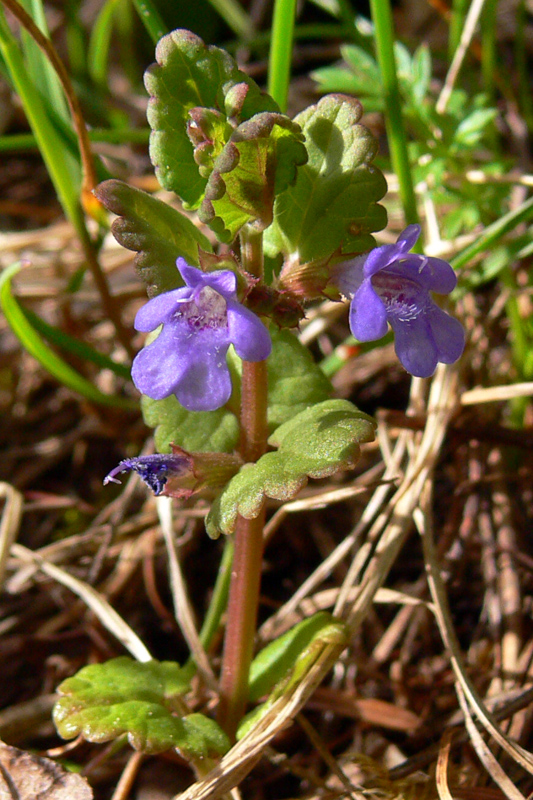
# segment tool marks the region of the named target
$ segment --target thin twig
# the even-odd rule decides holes
[[[428,578],[428,582],[435,607],[436,618],[443,641],[448,651],[451,663],[456,679],[456,689],[460,703],[465,699],[464,713],[467,725],[471,707],[485,729],[507,753],[529,773],[533,775],[533,755],[512,741],[501,731],[494,718],[483,703],[465,668],[449,610],[446,593],[437,559],[433,538],[430,511],[431,494],[427,490],[421,504],[423,509],[417,508],[412,516],[421,535]]]
[[[105,628],[116,637],[131,654],[141,662],[151,661],[152,656],[142,641],[112,607],[104,597],[91,586],[75,577],[64,570],[46,561],[35,553],[19,544],[13,544],[11,548],[12,555],[26,563],[32,563],[38,566],[40,570],[78,595],[97,617]]]
[[[436,104],[436,110],[440,115],[445,111],[456,80],[465,56],[470,44],[480,15],[482,11],[485,0],[472,0],[465,22],[458,47],[455,53],[451,64],[442,90]]]
[[[140,767],[146,755],[141,752],[134,752],[129,759],[114,790],[111,800],[127,800],[136,778]]]
[[[217,693],[218,689],[217,682],[206,653],[202,645],[194,623],[194,617],[187,591],[184,578],[175,544],[172,517],[172,499],[168,497],[158,497],[156,502],[161,528],[166,546],[169,568],[175,615],[178,624],[189,647],[199,671],[207,685]]]

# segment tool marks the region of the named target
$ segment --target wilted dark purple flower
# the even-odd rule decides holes
[[[121,483],[115,476],[126,471],[135,471],[152,490],[156,496],[162,493],[169,478],[189,474],[191,459],[185,455],[167,454],[156,454],[151,455],[124,459],[103,479],[104,486],[110,482]]]
[[[242,467],[242,459],[237,454],[201,452],[190,453],[171,443],[172,454],[157,454],[123,459],[105,478],[103,483],[121,483],[115,476],[126,471],[135,471],[156,495],[162,495],[180,498],[187,498],[204,488],[215,489],[225,485]]]
[[[181,257],[176,263],[186,285],[153,298],[138,311],[135,320],[135,328],[140,331],[152,331],[164,325],[157,338],[137,355],[132,365],[132,378],[138,390],[152,399],[159,400],[174,394],[183,407],[193,411],[206,411],[218,409],[227,402],[231,394],[231,381],[226,356],[229,345],[233,345],[238,356],[245,361],[262,361],[271,353],[271,341],[267,329],[255,314],[238,302],[236,292],[237,281],[234,273],[228,270],[206,273],[188,265]]]
[[[430,291],[448,295],[455,287],[457,279],[452,267],[442,259],[409,253],[420,235],[420,225],[410,225],[402,232],[395,245],[386,245],[373,249],[367,254],[337,265],[334,269],[333,281],[345,295],[351,299],[349,321],[353,336],[360,341],[371,341],[384,337],[390,324],[395,334],[395,347],[398,358],[408,372],[417,377],[429,377],[434,371],[438,362],[453,363],[462,355],[465,338],[461,324],[438,307],[432,299]]]

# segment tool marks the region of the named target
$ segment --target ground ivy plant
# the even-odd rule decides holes
[[[318,641],[342,640],[342,623],[324,612],[300,624],[252,659],[261,567],[266,498],[288,501],[312,478],[322,478],[355,467],[362,444],[374,438],[375,422],[348,401],[333,398],[331,385],[296,336],[307,305],[324,296],[349,299],[351,332],[360,341],[378,340],[393,328],[398,358],[412,375],[429,377],[439,362],[452,363],[460,357],[464,342],[462,327],[436,304],[431,293],[449,294],[456,285],[455,273],[444,260],[410,253],[421,231],[411,224],[394,244],[377,247],[372,234],[386,227],[386,212],[379,203],[387,190],[383,175],[373,164],[378,144],[360,121],[362,111],[357,99],[340,94],[329,95],[291,120],[222,49],[204,44],[196,35],[179,29],[161,39],[145,80],[150,97],[148,117],[152,130],[150,153],[161,186],[178,196],[184,210],[195,210],[203,229],[179,210],[117,180],[105,181],[95,192],[102,204],[117,215],[112,231],[123,247],[136,251],[136,265],[150,297],[135,317],[135,328],[148,336],[132,365],[132,378],[140,394],[145,422],[155,430],[156,455],[123,460],[104,480],[114,483],[121,472],[135,470],[156,494],[182,498],[207,488],[214,498],[205,525],[211,538],[224,534],[234,546],[217,718],[190,712],[184,700],[196,667],[155,661],[141,664],[125,657],[86,667],[60,686],[54,717],[60,735],[98,741],[124,738],[144,753],[176,748],[198,771],[205,770],[258,716],[244,717],[250,703],[263,699],[263,708],[303,674]]]

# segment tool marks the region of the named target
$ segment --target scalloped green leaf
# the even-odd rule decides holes
[[[314,362],[310,353],[293,334],[286,330],[272,329],[271,334],[273,347],[272,354],[267,363],[269,393],[268,404],[268,423],[270,432],[313,404],[331,397],[332,389],[329,380]],[[237,445],[239,436],[239,420],[228,407],[209,412],[191,412],[183,408],[174,395],[161,400],[153,400],[145,396],[140,399],[145,424],[155,429],[155,444],[158,452],[171,452],[171,444],[178,445],[189,452],[233,452]],[[228,355],[234,387],[231,407],[238,408],[239,384],[242,363],[231,348]]]
[[[259,514],[265,497],[283,501],[291,500],[306,484],[309,478],[323,478],[328,477],[340,470],[353,468],[360,456],[360,444],[374,440],[375,422],[347,400],[334,399],[323,402],[309,408],[279,427],[269,439],[269,444],[279,449],[264,455],[254,464],[245,464],[237,475],[230,481],[214,503],[206,520],[206,530],[211,537],[216,538],[220,533],[229,534],[234,531],[238,514],[250,520]]]
[[[53,719],[59,734],[67,740],[82,734],[85,739],[92,742],[105,742],[126,735],[132,747],[146,753],[156,753],[177,747],[183,753],[198,757],[223,754],[231,746],[226,736],[215,722],[199,714],[179,715],[178,697],[189,690],[189,681],[184,670],[174,662],[137,662],[127,657],[120,657],[104,663],[85,667],[58,687],[60,697],[54,706]]]
[[[172,442],[189,452],[232,452],[237,445],[239,434],[239,424],[236,416],[226,408],[208,412],[194,412],[185,410],[174,395],[161,400],[153,400],[143,395],[141,399],[141,408],[146,425],[155,429],[154,435],[157,452],[170,452]]]
[[[239,125],[214,163],[199,213],[200,219],[211,227],[221,241],[231,242],[245,223],[253,222],[256,229],[263,230],[272,223],[274,198],[296,180],[298,166],[307,163],[307,154],[300,127],[284,115],[264,112]]]
[[[94,194],[107,209],[119,216],[112,224],[112,232],[116,239],[123,247],[136,252],[135,264],[141,278],[146,285],[150,297],[183,285],[180,274],[176,267],[176,258],[183,257],[190,265],[199,265],[198,247],[211,252],[212,248],[210,243],[203,233],[185,216],[169,205],[148,194],[121,181],[113,179],[103,182],[94,190]]]
[[[194,155],[194,149],[187,132],[190,110],[194,108],[212,109],[235,118],[237,123],[248,119],[255,114],[265,111],[279,112],[278,106],[270,96],[262,92],[254,81],[241,71],[228,53],[216,47],[206,45],[197,35],[185,30],[177,30],[160,39],[156,49],[156,62],[145,73],[145,86],[150,95],[148,118],[152,131],[150,142],[150,156],[161,185],[177,194],[191,207],[197,207],[201,201],[206,187],[206,178],[200,174]],[[235,87],[245,83],[247,89],[244,93]],[[235,106],[235,94],[239,100]]]
[[[299,168],[296,183],[276,198],[274,209],[274,222],[265,232],[265,251],[271,258],[280,252],[285,256],[303,263],[329,258],[340,248],[342,252],[365,252],[376,245],[371,233],[385,227],[387,219],[386,211],[378,202],[386,192],[386,182],[380,170],[372,164],[378,145],[371,133],[358,122],[363,110],[356,99],[342,95],[329,95],[294,118],[304,131],[309,159],[306,165]]]

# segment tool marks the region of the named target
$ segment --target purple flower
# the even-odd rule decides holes
[[[217,489],[225,485],[242,468],[242,460],[238,455],[225,453],[190,453],[171,443],[172,454],[157,454],[123,459],[105,478],[103,483],[121,483],[115,476],[126,471],[135,471],[157,496],[162,494],[169,497],[188,498],[193,494],[205,488]]]
[[[432,299],[430,291],[448,295],[455,287],[458,280],[452,268],[445,260],[409,253],[420,235],[420,225],[410,225],[400,235],[395,245],[386,245],[373,249],[367,254],[335,266],[333,279],[341,292],[351,299],[349,321],[353,337],[363,342],[379,339],[387,333],[389,322],[395,334],[395,347],[398,358],[408,372],[417,377],[429,377],[434,371],[438,362],[453,363],[460,357],[464,349],[465,337],[461,324],[438,307]]]
[[[152,331],[164,325],[157,338],[137,355],[132,365],[132,378],[138,390],[152,399],[159,400],[175,394],[182,406],[191,411],[207,411],[219,409],[229,400],[232,388],[226,357],[228,346],[232,343],[238,356],[246,361],[262,361],[271,353],[271,341],[267,329],[255,314],[238,302],[236,292],[237,282],[235,274],[228,270],[205,273],[178,258],[177,266],[186,285],[153,298],[138,311],[135,320],[135,328],[140,331]]]
[[[134,470],[152,490],[156,496],[162,493],[169,478],[189,474],[191,459],[185,455],[177,455],[155,454],[146,456],[123,459],[104,479],[104,486],[110,482],[121,483],[115,476],[120,473]]]

